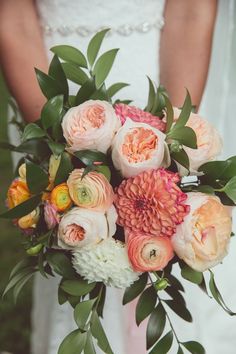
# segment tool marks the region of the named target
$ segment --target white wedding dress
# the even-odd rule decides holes
[[[80,48],[85,53],[89,38],[99,29],[105,27],[110,27],[113,33],[105,40],[102,50],[106,50],[116,47],[121,48],[116,61],[108,80],[108,84],[118,81],[129,82],[131,86],[123,90],[119,97],[133,99],[136,104],[143,108],[146,102],[148,89],[146,74],[158,83],[159,69],[159,46],[161,29],[164,23],[163,18],[164,0],[58,0],[37,0],[36,3],[43,30],[46,50],[49,54],[50,47],[60,44],[68,44]],[[75,328],[72,311],[69,305],[58,306],[57,301],[57,292],[58,278],[47,280],[38,275],[35,280],[34,295],[32,354],[56,354],[60,343],[65,336]],[[194,325],[189,325],[182,322],[174,316],[174,322],[181,340],[195,339],[204,342],[207,354],[222,354],[223,350],[228,354],[235,354],[236,338],[234,330],[236,322],[230,319],[220,310],[216,309],[217,305],[200,293],[196,287],[186,284],[189,307],[194,314]],[[146,351],[135,353],[129,350],[126,343],[136,334],[131,331],[126,319],[125,310],[121,304],[122,293],[114,289],[109,289],[107,297],[105,316],[103,323],[115,354],[144,354]],[[235,274],[236,262],[232,258],[225,262],[231,266],[228,270]],[[226,280],[224,283],[225,289],[224,293],[232,298],[231,288]],[[209,113],[206,104],[203,112]],[[221,129],[219,116],[217,123]],[[211,86],[208,91],[214,92]],[[211,115],[213,121],[215,117]],[[234,290],[236,285],[234,281]]]

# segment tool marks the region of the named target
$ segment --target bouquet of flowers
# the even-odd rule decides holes
[[[26,256],[12,271],[5,293],[12,289],[15,299],[27,281],[38,271],[46,278],[56,275],[62,276],[58,291],[58,300],[61,305],[68,301],[74,309],[74,316],[78,328],[64,339],[58,353],[95,353],[94,338],[105,353],[113,353],[101,323],[107,286],[125,289],[123,300],[124,305],[138,297],[136,312],[137,326],[148,317],[147,334],[147,349],[150,354],[167,353],[176,339],[179,354],[186,350],[192,353],[205,353],[203,346],[195,341],[181,342],[175,332],[168,312],[168,308],[190,323],[192,318],[184,300],[182,283],[173,274],[172,268],[175,263],[180,267],[182,277],[195,284],[212,297],[231,315],[235,315],[226,305],[216,285],[212,268],[223,260],[226,255],[232,233],[231,207],[236,204],[236,155],[224,161],[214,161],[222,149],[222,142],[217,130],[207,121],[194,113],[189,92],[181,109],[173,108],[164,87],[158,87],[149,79],[149,93],[147,105],[143,110],[132,105],[130,101],[113,100],[114,95],[127,84],[119,82],[107,88],[105,82],[117,53],[117,49],[110,50],[97,57],[107,29],[95,34],[88,46],[87,57],[78,49],[65,45],[56,46],[51,49],[54,55],[47,74],[36,69],[38,83],[47,100],[39,120],[26,126],[21,136],[22,142],[18,147],[2,142],[0,147],[23,153],[16,176],[9,188],[7,195],[7,210],[0,217],[11,219],[21,231]],[[77,94],[69,95],[68,80],[80,85]]]

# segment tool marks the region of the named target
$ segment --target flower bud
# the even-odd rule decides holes
[[[26,253],[31,256],[35,256],[39,254],[39,253],[43,247],[43,245],[41,244],[37,244],[36,246],[30,247],[30,248],[26,250]]]
[[[159,280],[155,283],[155,287],[157,291],[165,290],[169,285],[168,280],[169,279],[163,278]]]

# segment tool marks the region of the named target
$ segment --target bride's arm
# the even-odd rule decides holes
[[[13,95],[16,99],[19,105],[21,111],[26,121],[33,121],[39,118],[40,111],[45,100],[41,93],[37,83],[34,71],[34,66],[44,71],[47,70],[47,60],[40,31],[40,27],[34,3],[34,0],[23,0],[19,1],[11,0],[0,0],[0,52],[1,66],[10,89]]]
[[[165,24],[161,37],[160,60],[160,80],[169,92],[172,103],[177,106],[181,106],[183,102],[186,92],[185,87],[189,89],[193,103],[199,107],[207,77],[211,51],[213,33],[217,7],[217,0],[166,0],[165,15]]]

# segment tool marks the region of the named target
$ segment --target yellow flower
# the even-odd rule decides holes
[[[57,210],[58,211],[64,211],[69,208],[72,204],[72,201],[69,194],[69,190],[67,184],[65,183],[63,183],[58,185],[52,190],[50,200],[51,204],[53,204]]]
[[[19,178],[18,178],[14,180],[10,186],[7,193],[7,204],[10,209],[22,203],[28,199],[30,198],[30,192],[28,188],[26,183]]]
[[[26,183],[26,165],[24,162],[21,166],[20,164],[19,170],[18,168],[19,178],[20,180]]]
[[[40,215],[40,211],[39,208],[37,208],[30,213],[22,217],[18,220],[18,226],[22,229],[35,228],[39,220]]]

